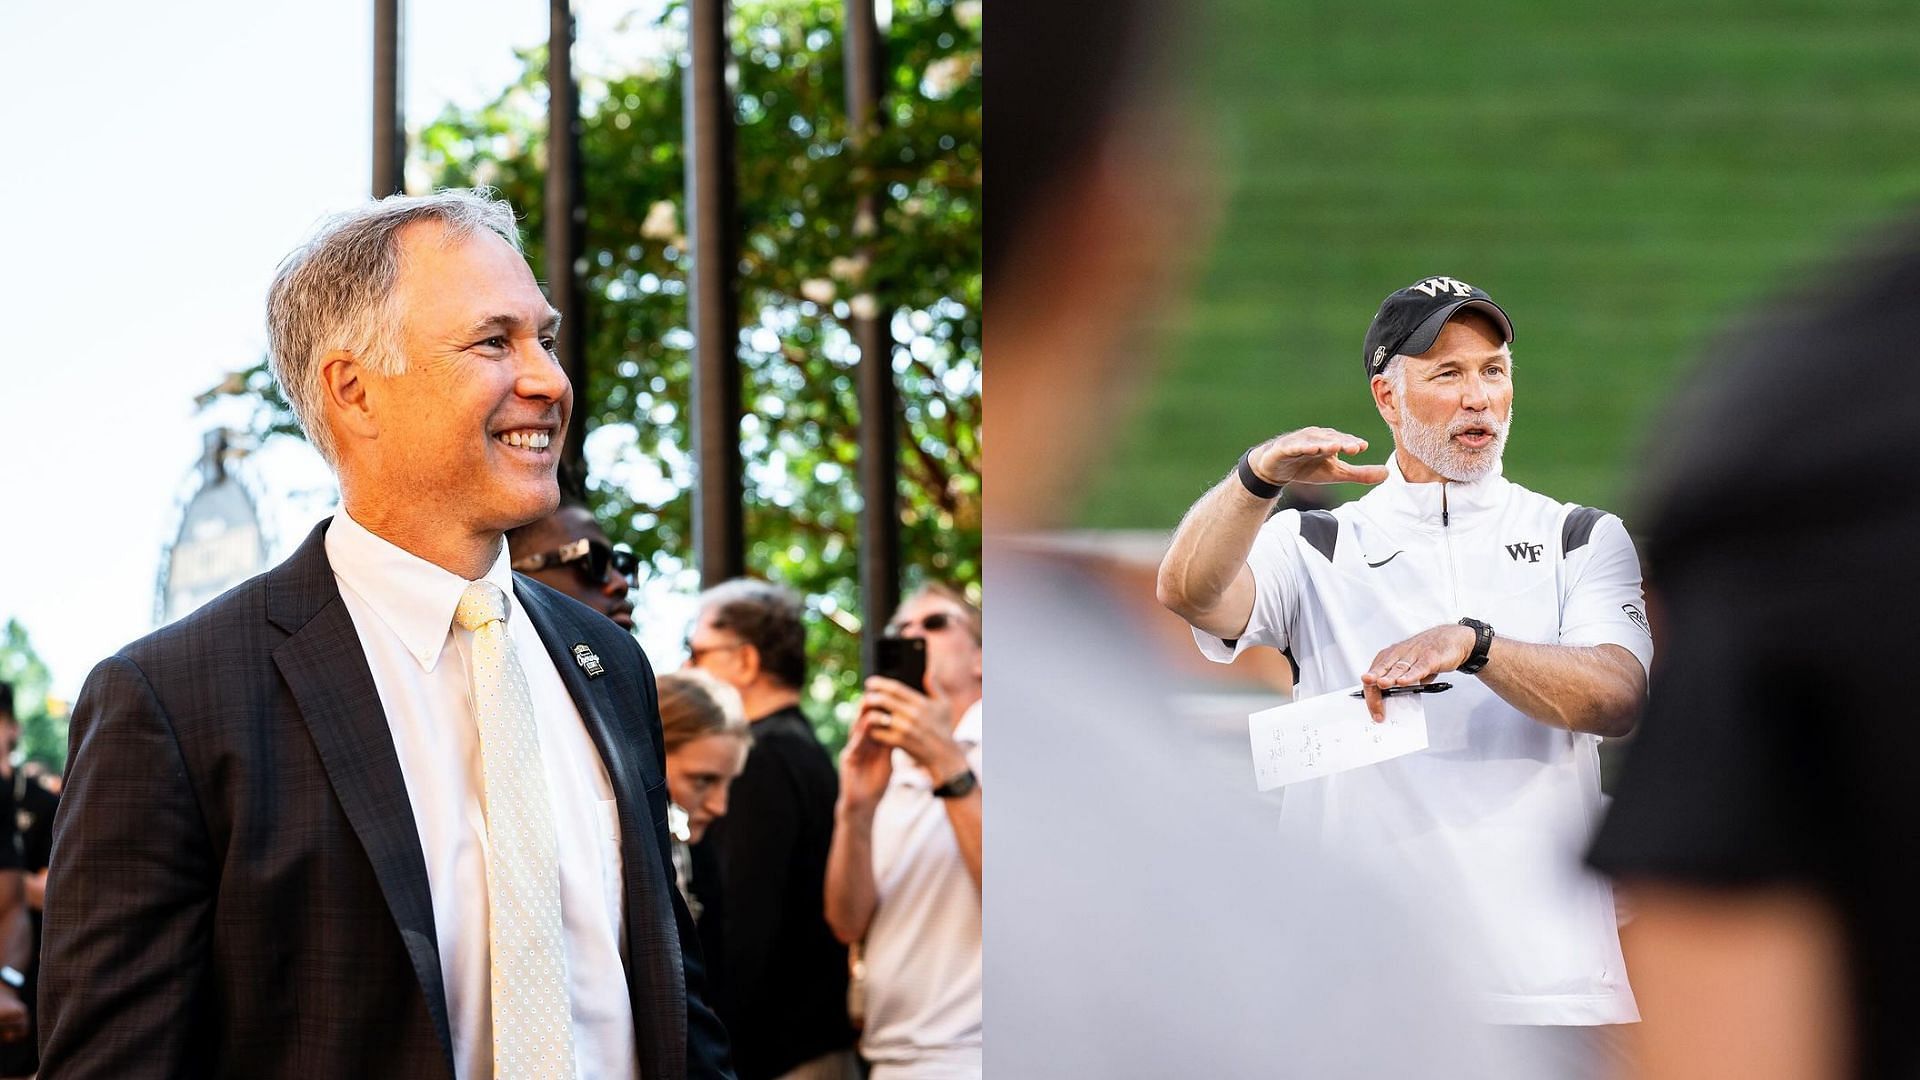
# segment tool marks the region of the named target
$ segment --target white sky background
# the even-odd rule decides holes
[[[8,146],[0,170],[0,294],[6,331],[0,351],[0,426],[14,442],[0,475],[0,620],[19,618],[52,671],[55,695],[71,700],[94,663],[152,628],[157,571],[207,431],[222,416],[238,424],[244,410],[197,412],[193,397],[265,354],[264,296],[274,268],[322,216],[366,197],[371,165],[371,0],[312,4],[204,0],[170,4],[0,1],[0,37],[9,55],[0,69],[0,135]],[[512,50],[546,40],[548,5],[527,0],[414,0],[406,4],[403,74],[409,125],[427,123],[450,101],[468,106],[490,100],[519,70]],[[252,487],[263,495],[273,561],[288,552],[330,506],[331,479],[310,450],[296,444],[269,448],[246,463]],[[634,6],[657,11],[657,0],[577,0],[576,64],[586,71],[606,71],[602,58],[645,55],[660,48],[641,16],[623,34],[616,26]],[[635,596],[649,631],[642,641],[657,664],[676,662],[687,601]]]

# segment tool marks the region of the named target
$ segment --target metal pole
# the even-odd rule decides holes
[[[745,572],[745,551],[739,437],[741,410],[741,374],[738,367],[739,302],[736,278],[737,236],[733,125],[734,103],[728,80],[727,6],[724,0],[689,0],[688,11],[690,57],[685,80],[686,190],[688,245],[692,260],[689,288],[689,319],[695,342],[693,352],[692,424],[697,476],[694,498],[694,543],[703,585],[709,587]]]
[[[373,24],[373,142],[371,192],[376,199],[404,191],[405,134],[401,105],[401,44],[399,0],[375,0]]]
[[[858,393],[861,424],[859,435],[859,481],[864,509],[860,519],[859,569],[863,619],[863,670],[876,670],[879,633],[898,604],[900,593],[900,533],[898,471],[898,396],[892,364],[892,341],[884,306],[875,302],[869,316],[854,315],[851,334],[859,348]],[[844,8],[844,48],[849,134],[857,152],[867,144],[881,121],[880,100],[883,81],[884,47],[875,18],[874,0],[846,0]],[[878,221],[879,204],[871,180],[858,197],[853,233],[867,264],[871,266],[871,245]],[[863,281],[862,290],[871,295],[871,286]]]
[[[586,362],[587,312],[578,264],[584,247],[585,210],[580,167],[580,126],[577,89],[570,64],[574,29],[569,0],[550,0],[548,158],[544,205],[545,258],[550,302],[564,315],[557,341],[559,362],[572,385],[576,410],[561,449],[561,464],[575,476],[584,476],[585,415],[580,411],[589,398],[588,375]]]

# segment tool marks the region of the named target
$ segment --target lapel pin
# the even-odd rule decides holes
[[[600,677],[605,674],[605,669],[600,659],[586,643],[578,643],[573,646],[571,650],[577,663],[590,679]]]

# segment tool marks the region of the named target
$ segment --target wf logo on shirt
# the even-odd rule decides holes
[[[1514,561],[1518,561],[1524,557],[1529,563],[1537,563],[1543,550],[1543,545],[1537,543],[1518,542],[1505,545],[1506,551]]]
[[[1444,291],[1450,291],[1461,297],[1470,296],[1474,290],[1473,286],[1449,277],[1442,276],[1428,279],[1416,284],[1412,288],[1422,292],[1429,297],[1433,297]]]

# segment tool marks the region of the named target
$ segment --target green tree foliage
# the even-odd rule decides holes
[[[33,647],[26,629],[16,620],[9,619],[0,640],[0,681],[13,687],[15,713],[21,729],[20,750],[23,760],[40,762],[56,773],[65,769],[68,723],[64,705],[51,701],[49,695],[51,680],[47,669]]]
[[[858,150],[847,127],[839,0],[781,0],[735,4],[730,30],[738,68],[736,133],[742,329],[737,345],[746,415],[740,427],[750,571],[799,589],[813,608],[814,699],[836,707],[822,734],[837,743],[857,686],[858,634],[857,350],[848,330],[855,311],[876,310],[890,325],[903,414],[899,447],[903,557],[911,585],[928,576],[951,580],[977,596],[980,578],[981,251],[981,15],[978,1],[896,0],[886,38],[884,122]],[[597,462],[613,447],[613,465],[591,477],[589,499],[609,535],[630,545],[658,573],[691,584],[690,347],[684,205],[683,72],[683,56],[615,72],[581,72],[586,309],[566,316],[584,323],[589,372],[574,421],[587,424]],[[414,155],[415,187],[491,185],[523,212],[530,260],[542,267],[546,50],[524,51],[522,76],[485,108],[447,111],[420,133]],[[231,382],[261,400],[260,430],[295,430],[261,367]],[[875,191],[877,215],[857,220],[858,194]],[[677,5],[660,22],[670,33],[685,23]]]

